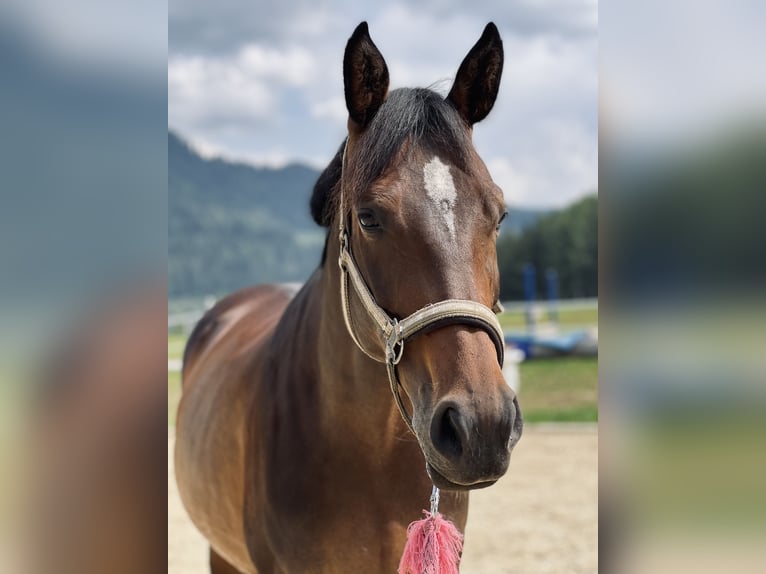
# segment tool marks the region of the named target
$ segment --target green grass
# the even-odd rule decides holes
[[[530,411],[524,410],[522,406],[523,420],[527,423],[547,423],[551,422],[572,423],[593,423],[598,422],[598,408],[597,404],[563,409],[537,409]]]
[[[598,418],[598,358],[566,357],[534,360],[523,362],[520,367],[521,390],[519,399],[525,422],[596,422]],[[174,425],[177,406],[181,394],[180,373],[168,372],[168,425]],[[169,357],[172,349],[178,349],[176,358],[180,358],[183,347],[183,337],[174,335],[169,337]]]
[[[559,311],[558,323],[562,328],[569,329],[598,325],[598,307],[584,309],[564,309]],[[498,317],[503,329],[514,330],[522,329],[526,327],[525,316],[523,311],[514,311],[505,312]],[[547,313],[544,313],[539,321],[544,322],[548,321]]]
[[[564,357],[560,358],[541,359],[523,362],[520,366],[521,389],[519,400],[525,422],[594,422],[598,420],[598,358],[580,357]]]

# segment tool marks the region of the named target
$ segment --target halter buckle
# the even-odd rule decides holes
[[[401,326],[397,320],[393,319],[392,328],[386,342],[386,360],[393,365],[397,365],[402,358],[404,346],[404,342],[401,338],[402,332]]]

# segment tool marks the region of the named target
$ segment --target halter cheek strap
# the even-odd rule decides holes
[[[401,415],[410,430],[417,436],[413,427],[412,419],[405,409],[400,393],[401,384],[398,377],[397,366],[403,355],[405,343],[425,332],[453,324],[465,324],[482,329],[487,332],[496,348],[498,362],[502,368],[504,357],[504,334],[495,313],[502,312],[502,306],[498,303],[491,309],[476,301],[457,299],[444,300],[425,306],[400,321],[392,317],[378,305],[360,273],[352,255],[345,223],[345,209],[343,201],[343,179],[341,174],[340,194],[340,207],[341,211],[339,230],[340,252],[338,262],[341,273],[341,300],[345,324],[349,334],[359,349],[370,358],[386,365],[391,390]],[[383,357],[364,347],[354,327],[350,304],[350,285],[356,294],[367,314],[377,326],[376,333],[385,352]],[[342,164],[345,169],[345,147]]]

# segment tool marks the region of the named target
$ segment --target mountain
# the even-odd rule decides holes
[[[319,172],[303,165],[289,165],[281,169],[261,168],[216,159],[212,160],[203,159],[175,134],[168,132],[168,170],[169,296],[174,297],[185,296],[222,295],[242,287],[263,282],[304,281],[319,262],[326,232],[314,223],[309,212],[309,197]]]

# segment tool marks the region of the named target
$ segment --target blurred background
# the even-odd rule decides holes
[[[368,20],[371,35],[387,61],[392,87],[429,86],[446,95],[460,63],[489,21],[497,23],[507,55],[499,97],[490,116],[475,128],[474,142],[510,207],[498,241],[502,300],[508,310],[499,318],[506,332],[506,379],[518,390],[527,427],[508,476],[494,488],[473,495],[462,572],[594,572],[597,568],[598,277],[598,214],[597,5],[590,1],[550,2],[307,2],[295,0],[271,4],[231,0],[215,3],[175,0],[169,6],[168,67],[168,364],[170,441],[180,390],[180,365],[186,338],[199,316],[221,296],[259,282],[304,282],[318,265],[327,232],[312,221],[308,206],[313,184],[346,135],[347,112],[343,92],[342,61],[346,41],[359,22]],[[201,572],[206,548],[171,497],[169,536],[169,571]]]
[[[766,207],[766,77],[762,63],[766,40],[759,27],[766,16],[764,3],[744,1],[650,2],[608,2],[599,10],[601,211],[599,240],[601,281],[600,456],[601,567],[611,572],[762,572],[766,564],[763,541],[766,534],[766,356],[766,256],[762,218]]]
[[[63,4],[47,0],[17,1],[0,2],[0,169],[0,571],[42,573],[151,572],[163,564],[165,555],[166,411],[165,345],[167,228],[167,89],[166,70],[167,34],[165,5],[140,0],[136,2],[76,0]]]

